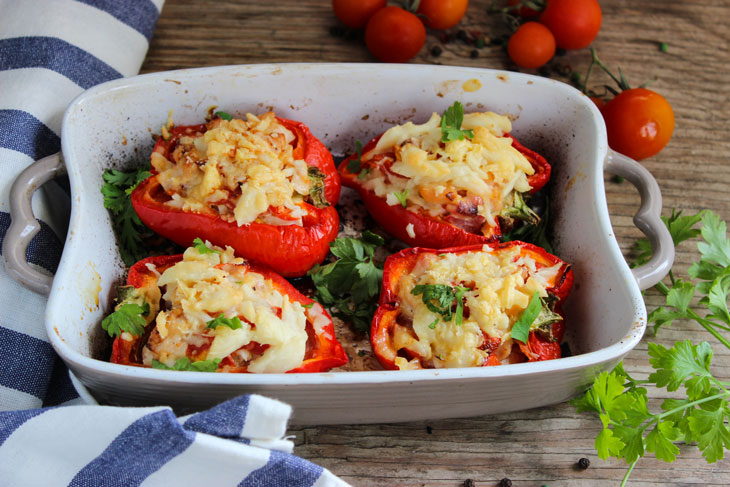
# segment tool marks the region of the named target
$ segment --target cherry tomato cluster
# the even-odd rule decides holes
[[[416,56],[426,42],[426,27],[434,29],[447,29],[457,24],[465,14],[469,0],[421,0],[417,2],[405,2],[404,8],[387,4],[387,0],[332,0],[333,13],[344,25],[353,29],[365,29],[365,42],[368,49],[377,59],[384,62],[403,63]]]
[[[517,0],[507,0],[508,5],[515,8],[518,15],[526,21],[517,29],[508,41],[508,55],[520,67],[534,69],[546,64],[555,54],[556,48],[567,49],[580,49],[586,47],[595,39],[601,26],[602,13],[598,0],[547,0],[543,11],[539,11],[527,6],[525,1]]]

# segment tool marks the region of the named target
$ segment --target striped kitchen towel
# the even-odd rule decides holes
[[[60,132],[62,115],[72,99],[88,88],[102,82],[138,73],[151,39],[163,0],[0,0],[0,249],[10,222],[8,195],[11,185],[20,172],[34,161],[60,151]],[[44,325],[45,297],[26,290],[12,279],[0,263],[0,410],[32,408],[62,404],[75,399],[77,395],[70,383],[66,370],[46,339]],[[26,259],[39,270],[54,274],[60,258],[70,210],[70,198],[62,185],[50,183],[35,195],[33,207],[42,228],[26,251]]]
[[[290,412],[288,405],[255,394],[230,400],[205,412],[177,418],[169,408],[123,408],[92,406],[70,406],[0,413],[0,486],[58,486],[99,487],[156,486],[323,487],[348,485],[326,470],[290,454],[293,444],[283,437]]]
[[[0,486],[164,486],[206,485],[334,487],[348,485],[326,470],[291,454],[293,442],[284,437],[291,409],[288,405],[259,396],[240,396],[202,413],[178,418],[170,408],[124,408],[84,405],[69,380],[68,371],[47,341],[44,325],[45,298],[16,284],[0,262]],[[34,161],[60,151],[61,118],[67,106],[80,92],[103,81],[138,74],[164,0],[0,0],[0,250],[10,222],[8,193],[17,175]],[[32,266],[53,275],[59,262],[70,209],[67,185],[50,183],[35,195],[33,208],[42,228],[25,253]]]

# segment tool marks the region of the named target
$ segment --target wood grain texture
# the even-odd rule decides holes
[[[621,462],[598,460],[592,445],[601,424],[591,416],[576,413],[567,403],[537,410],[474,418],[398,424],[303,427],[290,429],[296,440],[295,453],[326,468],[356,486],[461,486],[465,479],[473,479],[476,486],[496,486],[502,477],[512,478],[514,486],[591,487],[619,485],[627,466]],[[730,84],[727,79],[730,56],[730,4],[725,0],[695,0],[687,3],[662,0],[602,0],[603,25],[594,45],[605,64],[621,70],[634,87],[646,82],[669,100],[675,110],[676,128],[670,144],[659,154],[643,162],[662,188],[664,215],[676,208],[690,214],[706,207],[730,220],[730,184],[729,159]],[[327,0],[240,0],[167,0],[142,71],[147,72],[202,66],[275,62],[373,62],[360,37],[333,37],[329,29],[338,26]],[[641,460],[633,471],[629,486],[725,486],[730,484],[730,458],[708,466],[695,447],[682,446],[679,458],[672,465],[650,459]],[[412,63],[515,69],[499,46],[479,48],[457,41],[442,43],[442,33],[429,32],[425,47]],[[628,183],[617,184],[606,175],[606,192],[616,237],[627,255],[640,234],[631,221],[640,203],[637,191]],[[628,372],[644,378],[650,371],[647,354],[648,340],[668,346],[681,339],[714,341],[694,323],[679,322],[645,339],[624,361]],[[497,39],[508,31],[498,15],[487,14],[492,0],[472,0],[462,24],[446,32],[454,36],[459,29]],[[556,63],[584,73],[590,58],[586,49],[558,56]],[[677,249],[675,273],[682,275],[697,256],[695,243],[686,242]],[[730,380],[730,352],[717,346],[713,370],[717,377]],[[652,309],[663,302],[659,294],[651,290],[646,293],[647,308]],[[586,471],[575,466],[581,457],[588,457],[592,464]],[[656,408],[664,395],[651,391],[651,406]],[[590,84],[597,86],[610,81],[597,73]],[[659,42],[668,42],[668,52],[659,52]],[[432,55],[433,46],[441,47],[441,56]]]

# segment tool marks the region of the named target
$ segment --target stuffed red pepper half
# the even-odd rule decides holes
[[[248,114],[245,120],[215,117],[206,124],[174,127],[169,131],[164,130],[151,155],[151,177],[140,183],[131,195],[132,205],[143,223],[159,234],[183,246],[190,246],[195,238],[202,238],[217,245],[234,247],[236,254],[257,263],[265,264],[284,276],[299,276],[324,259],[329,251],[328,244],[336,237],[340,220],[333,206],[339,198],[340,182],[331,154],[303,123],[276,117],[272,111],[259,116]]]
[[[300,293],[282,277],[265,267],[258,267],[234,256],[233,248],[222,249],[196,240],[195,246],[187,249],[183,255],[152,257],[140,261],[130,268],[126,286],[120,288],[118,302],[114,312],[104,319],[102,326],[109,334],[115,337],[111,359],[112,363],[178,370],[264,373],[321,372],[345,364],[349,360],[335,336],[332,321],[325,308]]]
[[[522,242],[507,242],[442,249],[408,248],[388,257],[385,263],[379,306],[372,321],[371,336],[373,351],[385,369],[401,369],[473,367],[553,359],[561,357],[560,343],[565,327],[561,307],[572,287],[573,273],[568,264],[538,247]]]
[[[434,113],[429,121],[418,126],[411,122],[391,128],[368,143],[360,152],[345,159],[338,168],[344,185],[355,189],[378,224],[395,237],[413,246],[440,248],[498,241],[505,226],[507,230],[519,219],[535,225],[539,219],[526,203],[526,198],[544,186],[550,178],[550,166],[542,156],[524,147],[509,135],[511,124],[509,118],[491,112],[463,114],[463,107],[457,102],[442,116]]]

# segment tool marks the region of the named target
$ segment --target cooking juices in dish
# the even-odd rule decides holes
[[[339,198],[340,183],[331,154],[303,123],[279,118],[271,112],[258,116],[248,114],[245,120],[217,116],[205,124],[175,127],[158,139],[151,157],[151,177],[140,183],[131,196],[133,207],[143,223],[157,233],[183,246],[190,246],[195,238],[202,238],[217,245],[233,247],[237,255],[268,266],[284,276],[299,276],[324,259],[329,250],[328,244],[337,236],[339,224],[338,214],[333,206]]]
[[[386,261],[379,305],[372,324],[371,339],[373,350],[383,367],[390,369],[407,369],[481,366],[559,358],[561,354],[560,344],[565,328],[561,306],[572,286],[573,274],[569,265],[538,247],[522,242],[510,242],[443,249],[408,248],[390,256]]]
[[[130,267],[126,286],[119,289],[119,301],[114,311],[101,325],[111,334],[115,336],[111,361],[115,363],[147,366],[164,369],[230,372],[274,373],[279,372],[318,372],[346,364],[347,356],[335,337],[331,317],[319,304],[301,294],[283,278],[267,268],[248,264],[229,247],[222,249],[196,240],[195,246],[187,249],[183,255],[152,257],[143,260]]]
[[[546,184],[550,175],[550,166],[542,156],[524,147],[509,135],[511,123],[507,117],[490,112],[463,114],[463,107],[457,102],[441,116],[434,113],[429,121],[421,125],[411,123],[395,126],[369,142],[360,153],[348,157],[338,168],[344,185],[357,190],[374,219],[391,234],[410,245],[437,248],[498,241],[504,230],[512,227],[516,220],[525,220],[534,224],[539,218],[525,203],[526,195],[536,192]]]

